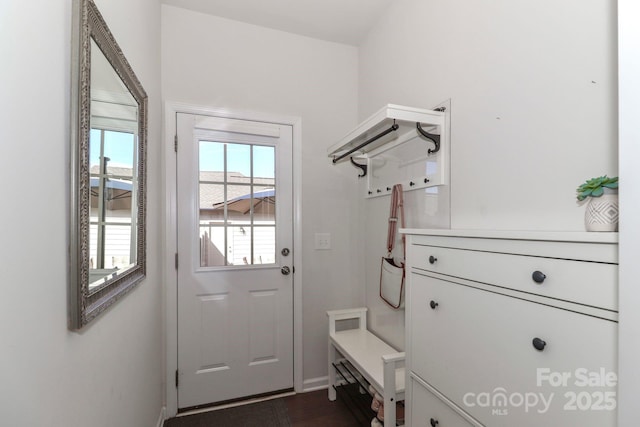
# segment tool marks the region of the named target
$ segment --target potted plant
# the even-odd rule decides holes
[[[585,214],[585,224],[587,231],[617,231],[619,213],[617,189],[618,191],[618,177],[609,178],[607,175],[591,178],[577,188],[577,198],[579,202],[589,198]]]

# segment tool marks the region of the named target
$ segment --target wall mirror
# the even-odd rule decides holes
[[[71,119],[71,168],[69,269],[69,328],[79,330],[138,284],[145,277],[145,163],[147,124],[147,95],[92,0],[74,0]]]

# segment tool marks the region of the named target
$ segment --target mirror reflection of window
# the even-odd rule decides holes
[[[98,286],[115,274],[136,264],[137,209],[135,189],[137,188],[137,145],[138,107],[137,103],[93,39],[91,48],[92,75],[91,98],[91,126],[89,143],[90,189],[90,218],[89,249],[90,289]]]
[[[135,136],[130,133],[92,129],[90,140],[90,166],[91,188],[90,221],[90,265],[92,269],[104,270],[123,269],[134,263],[132,256],[135,252],[131,250],[132,242],[135,237],[133,224],[135,223],[135,209],[132,209],[134,181],[133,161],[135,154]]]

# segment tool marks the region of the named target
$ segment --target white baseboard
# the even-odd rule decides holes
[[[163,406],[160,410],[160,412],[159,417],[157,422],[156,427],[163,427],[163,424],[165,420],[166,407]]]
[[[303,392],[309,392],[328,388],[328,376],[324,376],[322,377],[313,378],[309,379],[305,379],[303,382]]]

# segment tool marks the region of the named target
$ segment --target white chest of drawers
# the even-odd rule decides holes
[[[455,426],[522,427],[546,425],[552,426],[611,427],[616,426],[617,354],[617,233],[488,232],[444,230],[403,230],[408,234],[407,257],[407,293],[406,362],[408,379],[407,394],[407,425],[441,427]]]

